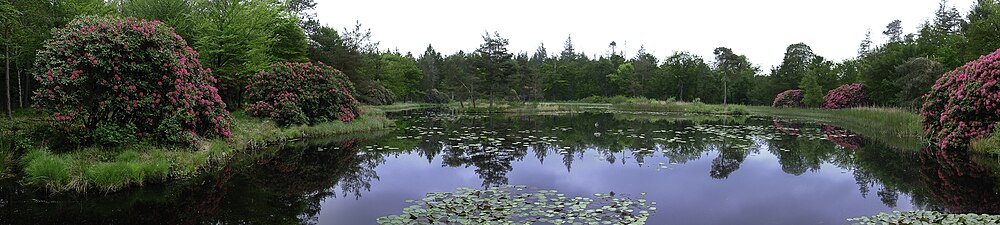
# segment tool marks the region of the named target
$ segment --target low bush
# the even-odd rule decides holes
[[[775,98],[772,104],[772,107],[804,107],[803,101],[803,92],[800,90],[786,90],[786,91],[779,93]]]
[[[356,84],[359,92],[356,96],[359,101],[367,105],[390,105],[395,102],[396,96],[392,91],[381,84],[375,81],[369,80],[364,81],[360,81]]]
[[[866,106],[870,104],[869,98],[866,95],[863,84],[846,84],[829,91],[823,99],[823,103],[822,107],[828,109],[832,109],[851,108],[855,107]]]
[[[78,139],[94,141],[104,145],[113,145],[135,141],[138,137],[177,143],[192,143],[200,137],[230,137],[229,113],[213,85],[217,82],[209,69],[202,67],[198,60],[198,54],[171,28],[158,21],[149,21],[130,18],[126,19],[111,17],[80,17],[71,21],[66,27],[55,30],[52,38],[43,44],[43,49],[39,51],[35,64],[38,72],[33,75],[40,85],[34,94],[35,107],[49,113],[59,127],[76,135]]]
[[[992,134],[995,124],[1000,121],[1000,86],[996,85],[1000,78],[1000,51],[991,53],[943,75],[936,82],[927,95],[920,114],[923,118],[922,124],[927,138],[936,146],[940,148],[961,148],[967,146],[970,141],[986,137]]]
[[[276,64],[249,79],[249,84],[246,88],[246,98],[248,102],[247,112],[253,116],[272,119],[280,125],[284,126],[294,124],[313,124],[321,122],[336,120],[348,122],[360,115],[360,103],[351,95],[354,91],[352,84],[343,73],[323,64],[301,63],[288,62],[281,64]]]
[[[429,103],[447,103],[451,101],[451,99],[444,93],[436,89],[431,89],[426,92],[425,97],[425,101]]]

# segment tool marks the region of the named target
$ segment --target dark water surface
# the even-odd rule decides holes
[[[0,224],[374,224],[378,217],[400,213],[411,204],[404,201],[423,198],[428,192],[449,192],[461,187],[479,188],[510,184],[557,190],[569,196],[591,197],[596,193],[646,193],[647,198],[659,204],[648,224],[844,224],[847,218],[895,210],[933,210],[951,212],[1000,213],[996,158],[979,158],[927,149],[897,149],[838,127],[770,118],[752,118],[667,114],[588,113],[540,115],[474,115],[424,111],[399,114],[396,130],[314,140],[268,149],[229,162],[225,168],[194,179],[133,189],[119,194],[52,195],[7,181],[0,184]]]

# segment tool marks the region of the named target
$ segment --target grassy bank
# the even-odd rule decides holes
[[[392,121],[386,118],[383,110],[367,106],[363,115],[348,123],[335,121],[306,126],[278,127],[273,121],[254,118],[238,112],[233,113],[232,130],[234,135],[228,139],[205,140],[192,147],[166,146],[139,143],[111,148],[101,147],[82,147],[59,150],[66,147],[55,148],[61,143],[44,138],[47,132],[53,132],[44,118],[32,117],[21,117],[0,125],[0,133],[4,137],[0,146],[0,171],[21,170],[23,182],[57,192],[66,191],[83,192],[93,190],[110,192],[131,186],[186,178],[197,174],[201,171],[213,169],[232,156],[271,144],[306,138],[381,129],[392,125]]]
[[[592,97],[572,102],[518,102],[496,101],[492,105],[486,100],[479,100],[474,108],[470,101],[446,104],[450,109],[462,112],[525,113],[598,111],[605,112],[671,112],[705,114],[736,115],[748,115],[789,118],[825,123],[845,128],[859,134],[899,149],[918,150],[924,147],[923,132],[920,122],[921,117],[914,113],[900,109],[888,108],[858,108],[834,110],[815,108],[776,108],[765,106],[724,105],[706,104],[698,102],[684,102],[669,100],[658,100],[642,98],[617,97]],[[997,138],[995,144],[1000,145],[1000,138]]]
[[[532,113],[555,112],[573,112],[592,111],[596,110],[605,111],[610,110],[615,111],[638,112],[670,112],[729,115],[745,115],[749,112],[745,106],[739,105],[718,105],[706,104],[698,102],[687,102],[641,99],[642,100],[617,102],[595,101],[559,102],[520,102],[496,101],[491,104],[487,101],[480,100],[474,106],[471,101],[449,103],[445,106],[453,110],[463,112],[498,113]]]
[[[900,149],[913,150],[919,150],[925,146],[923,139],[923,130],[920,123],[921,117],[914,113],[899,109],[887,108],[857,108],[836,110],[813,108],[777,108],[765,106],[749,106],[748,108],[751,114],[765,116],[775,116],[787,118],[803,119],[826,123],[845,128],[866,137]]]

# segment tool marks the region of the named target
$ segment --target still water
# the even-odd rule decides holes
[[[509,114],[456,114],[434,110],[396,113],[397,129],[304,141],[262,150],[226,163],[225,168],[185,181],[153,185],[113,194],[53,195],[20,186],[12,180],[0,183],[0,224],[374,224],[379,217],[401,213],[411,199],[421,199],[429,192],[449,192],[461,187],[482,188],[509,184],[556,190],[569,196],[591,197],[596,193],[646,194],[646,198],[659,204],[647,224],[844,224],[848,218],[896,210],[931,210],[959,213],[1000,213],[997,158],[981,158],[926,149],[901,149],[900,144],[886,143],[834,126],[776,118],[734,117],[674,114],[635,114],[616,112],[517,115]]]

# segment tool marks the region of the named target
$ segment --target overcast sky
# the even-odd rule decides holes
[[[710,60],[714,48],[723,46],[745,55],[765,72],[781,62],[785,49],[790,44],[804,42],[820,55],[837,61],[855,56],[860,42],[870,27],[875,43],[881,43],[886,25],[894,19],[902,20],[905,33],[913,33],[923,21],[931,19],[938,7],[939,0],[762,0],[758,1],[732,0],[637,1],[633,0],[587,1],[553,0],[513,0],[491,1],[467,0],[434,0],[412,1],[368,0],[352,1],[316,0],[318,17],[321,23],[339,28],[353,26],[357,20],[365,27],[371,29],[373,40],[381,42],[380,47],[421,55],[430,43],[439,52],[450,54],[460,50],[471,51],[478,47],[485,32],[498,31],[501,36],[510,40],[509,48],[513,53],[524,52],[533,53],[540,43],[544,43],[550,55],[560,52],[567,37],[571,34],[575,50],[585,52],[589,57],[608,54],[610,42],[616,41],[619,49],[626,47],[626,56],[631,57],[642,46],[661,59],[677,51],[688,51]],[[965,17],[975,0],[949,0],[949,5],[955,6]]]

